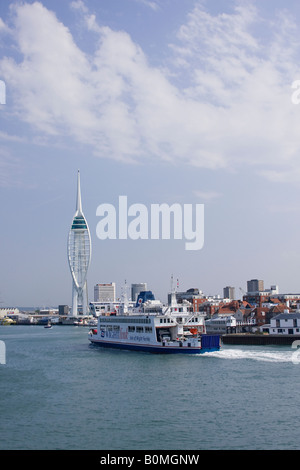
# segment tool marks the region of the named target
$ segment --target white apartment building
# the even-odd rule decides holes
[[[113,281],[113,283],[103,284],[96,284],[94,287],[94,302],[115,302],[116,298],[116,285]]]
[[[300,312],[298,311],[294,313],[282,313],[275,316],[270,320],[270,324],[265,325],[260,328],[262,332],[265,332],[271,334],[288,334],[290,335],[295,334],[300,335]]]

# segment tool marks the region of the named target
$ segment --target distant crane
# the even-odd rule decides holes
[[[243,295],[247,295],[247,292],[243,289],[240,287],[239,286],[239,290],[240,290],[242,294],[242,299],[243,297]]]

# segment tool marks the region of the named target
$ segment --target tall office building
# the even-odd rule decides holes
[[[68,260],[72,278],[72,303],[71,316],[77,316],[80,307],[84,315],[88,313],[87,278],[87,274],[91,259],[91,240],[89,228],[86,220],[82,211],[80,181],[80,174],[78,169],[77,186],[77,195],[76,210],[69,233],[67,250],[68,254]]]
[[[147,283],[138,283],[134,284],[131,284],[131,297],[132,301],[136,302],[138,295],[141,293],[139,292],[147,291]]]
[[[110,302],[115,302],[115,287],[116,287],[115,283],[110,283],[108,284],[96,284],[94,287],[94,301],[97,302],[109,301]]]
[[[227,286],[223,288],[223,297],[227,299],[234,300],[235,300],[235,288],[230,286]]]
[[[247,292],[260,292],[264,291],[264,282],[263,280],[253,279],[249,281],[247,281]]]

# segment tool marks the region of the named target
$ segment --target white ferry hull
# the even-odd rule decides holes
[[[157,344],[146,344],[128,343],[113,341],[108,341],[90,338],[90,341],[93,345],[104,348],[110,348],[128,350],[138,351],[151,353],[168,354],[202,354],[219,350],[220,349],[218,336],[213,336],[213,343],[209,347],[177,346],[165,345],[165,346]]]

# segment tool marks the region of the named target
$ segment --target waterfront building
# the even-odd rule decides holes
[[[217,314],[214,314],[210,319],[206,319],[205,322],[206,330],[207,334],[223,334],[236,333],[237,327],[237,322],[236,318],[232,315],[225,316],[223,315],[221,316]]]
[[[262,326],[261,331],[266,333],[273,334],[286,334],[291,335],[295,334],[300,335],[300,312],[296,311],[295,313],[289,313],[287,312],[281,313],[271,318],[270,323]]]
[[[0,308],[0,318],[5,317],[9,315],[16,315],[20,313],[18,308],[11,308],[7,307],[3,308],[4,307]]]
[[[48,315],[58,315],[59,313],[59,309],[55,308],[44,308],[39,310],[39,315],[47,316]]]
[[[64,315],[68,315],[70,310],[68,305],[59,305],[58,307],[59,315],[64,316]]]
[[[114,282],[112,283],[108,283],[96,284],[94,287],[94,302],[115,302],[116,298],[116,286]]]
[[[88,312],[87,278],[87,275],[91,259],[91,239],[88,225],[83,213],[81,199],[80,176],[79,170],[78,169],[77,184],[77,190],[76,211],[72,221],[71,227],[69,233],[67,249],[69,266],[72,278],[72,303],[71,316],[76,317],[80,311],[85,316]]]
[[[140,292],[147,291],[147,283],[134,283],[136,284],[131,284],[131,300],[134,302],[136,302]]]

